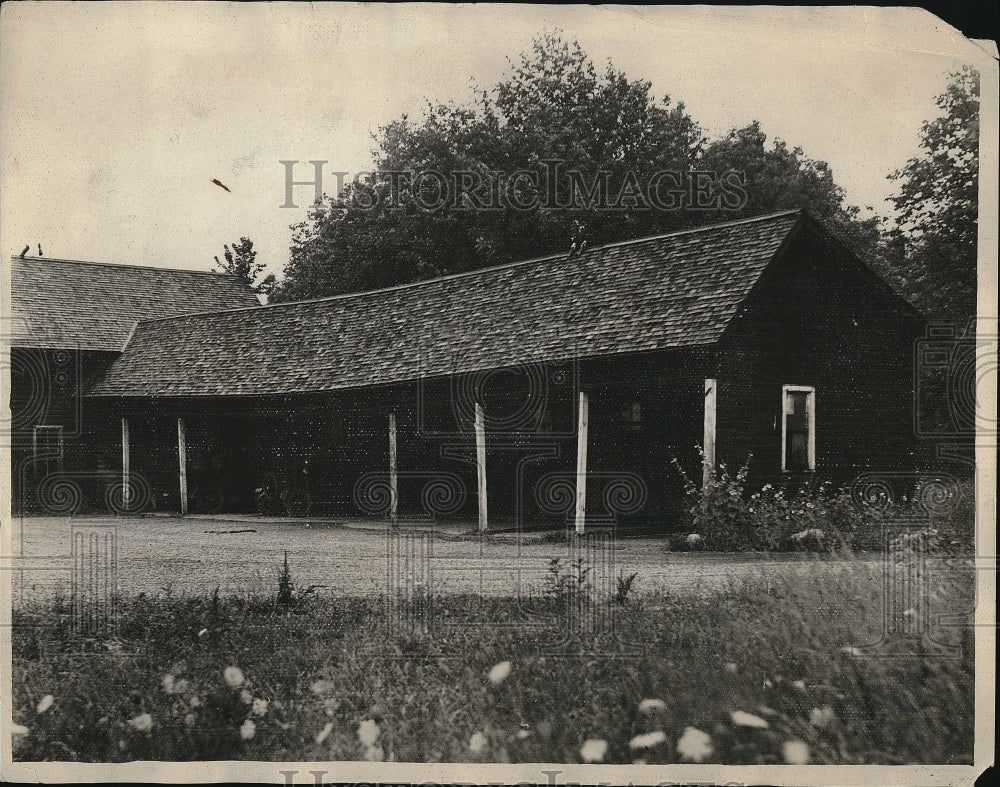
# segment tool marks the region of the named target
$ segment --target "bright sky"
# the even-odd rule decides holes
[[[3,4],[0,55],[2,181],[0,242],[3,258],[41,242],[45,256],[208,269],[224,244],[248,235],[271,270],[279,273],[288,256],[291,224],[305,217],[305,209],[284,209],[284,158],[302,161],[295,174],[308,180],[310,159],[328,159],[328,169],[356,172],[370,166],[371,130],[406,113],[417,117],[425,101],[467,100],[471,80],[488,87],[504,75],[507,57],[528,49],[534,35],[556,27],[578,40],[599,66],[609,58],[632,78],[651,79],[655,93],[681,101],[712,137],[759,118],[765,131],[829,163],[852,203],[888,212],[883,200],[893,191],[885,176],[916,153],[920,123],[938,113],[932,101],[974,48],[955,31],[920,9],[525,6],[401,6],[256,3],[157,3]],[[295,202],[308,205],[310,188],[298,188]],[[228,185],[230,194],[210,182],[214,177]]]

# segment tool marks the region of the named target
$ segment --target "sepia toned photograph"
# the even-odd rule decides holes
[[[994,761],[997,288],[997,49],[918,8],[318,3],[12,3],[0,8],[0,214],[2,379],[0,756],[5,780],[120,782],[659,784],[973,784]]]

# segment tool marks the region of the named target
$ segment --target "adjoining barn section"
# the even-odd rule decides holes
[[[140,320],[123,350],[89,386],[86,398],[106,452],[117,446],[132,508],[156,499],[174,510],[248,511],[270,509],[291,513],[474,518],[484,527],[504,522],[575,521],[577,528],[614,519],[670,528],[682,504],[682,482],[671,461],[675,456],[696,479],[702,476],[698,447],[705,446],[707,473],[721,460],[737,466],[752,452],[754,482],[848,481],[862,470],[908,470],[914,462],[912,351],[924,328],[920,315],[818,223],[798,210],[689,231],[619,243],[376,291],[309,301]]]

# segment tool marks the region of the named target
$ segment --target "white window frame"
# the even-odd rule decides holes
[[[815,412],[816,390],[814,386],[796,385],[782,385],[781,406],[782,440],[781,445],[781,472],[796,472],[787,469],[786,465],[787,457],[787,406],[789,393],[807,393],[806,404],[808,423],[807,466],[804,472],[814,472],[816,468],[815,451],[816,436],[815,421]]]

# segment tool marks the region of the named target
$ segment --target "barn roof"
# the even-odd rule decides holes
[[[592,248],[577,256],[552,256],[375,291],[306,301],[140,322],[125,351],[89,393],[98,396],[188,396],[290,394],[358,387],[542,361],[711,344],[717,341],[758,278],[796,227],[802,213],[792,211],[698,229]]]
[[[260,305],[252,291],[235,276],[219,273],[76,261],[42,257],[13,257],[11,272],[11,322],[8,342],[14,347],[107,351],[122,352],[139,319]]]

